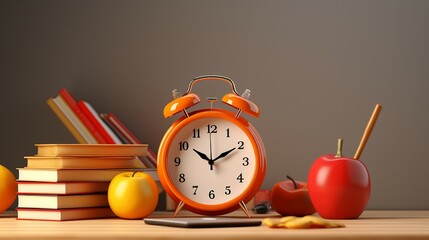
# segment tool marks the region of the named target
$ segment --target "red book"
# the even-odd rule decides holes
[[[115,134],[103,121],[95,110],[89,103],[82,100],[78,101],[78,106],[88,118],[101,134],[108,144],[123,144],[120,140]]]
[[[110,113],[108,115],[107,113],[106,119],[123,135],[130,143],[135,144],[141,144],[141,143],[133,133],[127,128],[125,126],[114,114]]]
[[[79,107],[74,97],[64,88],[59,91],[59,94],[74,112],[89,131],[97,141],[98,143],[102,144],[106,144],[107,142],[105,139],[84,113],[82,111]]]
[[[112,113],[108,113],[106,117],[107,121],[109,121],[117,131],[121,133],[130,143],[135,144],[141,144],[141,143],[137,137]],[[157,157],[155,153],[148,148],[148,154],[147,158],[151,161],[152,165],[156,167],[157,165]]]

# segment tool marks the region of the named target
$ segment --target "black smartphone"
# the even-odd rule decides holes
[[[224,227],[236,227],[253,226],[257,226],[261,225],[261,220],[253,219],[234,218],[220,217],[196,217],[192,218],[145,218],[144,220],[146,224],[155,225],[169,226],[173,227],[192,228],[203,228]]]

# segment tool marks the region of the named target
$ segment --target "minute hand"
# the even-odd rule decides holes
[[[234,149],[231,149],[227,151],[222,153],[217,157],[214,159],[212,160],[215,161],[221,158],[225,157],[234,150],[237,148],[232,148]]]

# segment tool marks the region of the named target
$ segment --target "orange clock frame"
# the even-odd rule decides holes
[[[237,209],[241,206],[239,204],[242,200],[245,204],[252,199],[259,189],[263,182],[266,170],[266,154],[264,145],[260,136],[254,127],[246,120],[243,117],[235,118],[233,113],[220,109],[202,109],[189,114],[189,117],[182,117],[172,124],[172,126],[168,129],[161,142],[158,154],[158,173],[160,181],[164,189],[168,194],[176,203],[181,201],[185,204],[184,208],[193,212],[204,215],[219,215],[228,213]],[[238,196],[225,203],[214,205],[208,205],[195,202],[184,195],[178,190],[175,187],[169,176],[167,168],[168,155],[171,143],[177,134],[186,126],[196,120],[204,118],[221,118],[231,122],[240,128],[247,136],[249,138],[255,153],[255,164],[256,164],[254,176],[249,186]]]
[[[255,117],[259,117],[260,112],[258,106],[248,99],[250,95],[250,90],[246,89],[240,97],[237,91],[234,82],[230,79],[226,77],[217,75],[206,75],[195,78],[189,83],[187,91],[181,96],[177,90],[173,90],[173,94],[174,100],[167,104],[164,109],[164,117],[167,118],[181,112],[185,115],[171,125],[164,136],[161,142],[158,154],[158,174],[162,185],[167,193],[174,201],[179,203],[174,214],[175,217],[183,207],[193,212],[205,215],[219,215],[227,213],[237,209],[240,207],[248,217],[251,217],[245,204],[254,197],[262,184],[265,176],[267,159],[264,145],[260,136],[254,127],[245,119],[239,115],[243,112]],[[202,118],[221,118],[234,124],[240,128],[246,135],[250,141],[255,154],[255,164],[254,177],[244,191],[236,197],[224,203],[211,205],[198,203],[188,198],[177,189],[171,180],[167,170],[168,155],[172,141],[183,128],[194,121]],[[192,92],[193,85],[198,82],[208,80],[223,81],[228,83],[231,88],[231,92],[227,94],[222,98],[222,102],[237,109],[235,116],[232,112],[220,109],[204,109],[195,111],[189,114],[186,109],[191,107],[197,104],[201,101],[198,95]]]

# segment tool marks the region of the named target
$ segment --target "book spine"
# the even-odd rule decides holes
[[[71,109],[66,103],[61,96],[56,96],[58,97],[53,98],[53,100],[57,105],[59,108],[75,127],[78,131],[85,139],[88,143],[93,144],[97,144],[97,140],[93,137],[89,131],[83,124]]]
[[[85,113],[88,118],[102,135],[109,144],[123,144],[120,140],[112,131],[103,121],[98,115],[94,108],[88,103],[84,101],[80,100],[78,103],[79,108]]]
[[[125,136],[123,136],[121,132],[116,129],[106,118],[106,114],[102,113],[99,114],[100,117],[103,121],[115,134],[120,140],[123,144],[130,144],[130,143]]]
[[[68,90],[63,88],[59,92],[59,94],[73,111],[90,132],[97,141],[98,143],[103,144],[107,143],[107,142],[101,134],[88,118],[82,111],[78,106],[76,101],[74,97],[72,96]]]
[[[53,98],[49,98],[47,101],[47,103],[52,110],[56,115],[69,131],[76,139],[80,144],[84,144],[88,143],[84,138],[77,130],[70,121],[59,108],[54,101]]]
[[[108,113],[106,117],[107,120],[126,138],[127,138],[128,141],[133,144],[141,144],[141,143],[135,135],[112,113]]]
[[[112,113],[108,113],[106,117],[107,121],[109,121],[113,126],[115,128],[126,138],[127,138],[130,143],[137,144],[141,144],[141,143],[135,135]],[[150,163],[150,164],[145,163],[156,168],[157,164],[157,157],[155,153],[149,148],[148,149],[148,155],[146,159],[151,162]]]

